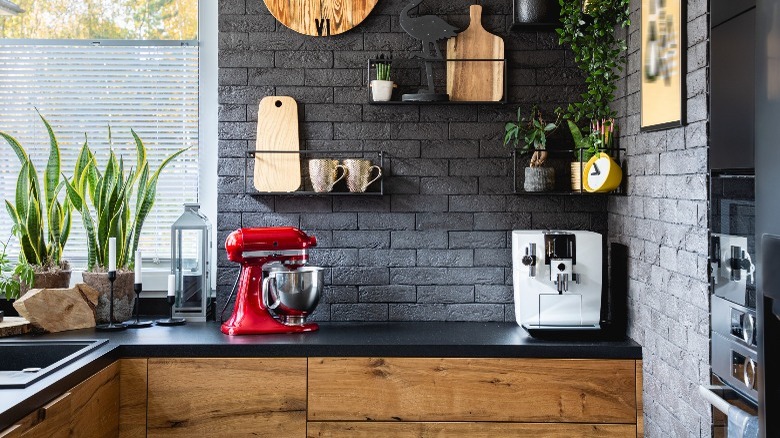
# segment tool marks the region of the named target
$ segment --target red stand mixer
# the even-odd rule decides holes
[[[234,231],[227,238],[225,244],[228,260],[242,264],[234,310],[231,316],[221,327],[221,331],[228,335],[238,335],[306,332],[318,330],[318,324],[305,322],[306,317],[314,310],[322,293],[323,283],[323,268],[307,265],[309,248],[316,246],[316,238],[294,227],[266,227],[262,228],[244,228]]]

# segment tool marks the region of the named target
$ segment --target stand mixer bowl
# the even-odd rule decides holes
[[[304,325],[307,316],[314,311],[321,297],[324,285],[324,268],[311,266],[304,266],[294,270],[270,270],[266,285],[268,290],[265,305],[274,313],[279,316],[282,322],[287,325]]]

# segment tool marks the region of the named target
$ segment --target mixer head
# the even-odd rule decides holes
[[[229,260],[244,264],[253,264],[258,263],[263,264],[270,260],[281,260],[287,265],[301,265],[306,263],[308,256],[306,252],[308,248],[316,246],[316,237],[309,236],[299,229],[294,227],[259,227],[255,228],[242,228],[233,232],[227,237],[225,245]]]

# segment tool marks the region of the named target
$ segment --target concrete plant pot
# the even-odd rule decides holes
[[[378,102],[390,101],[392,96],[392,92],[395,85],[393,81],[385,80],[372,80],[370,84],[372,95],[372,100]]]
[[[71,270],[56,269],[45,272],[36,272],[34,275],[33,285],[28,285],[24,282],[20,283],[20,296],[22,296],[31,289],[58,288],[68,288],[70,284],[71,274]]]
[[[553,190],[555,186],[555,170],[551,167],[525,167],[524,191],[529,192],[544,192]]]
[[[116,279],[114,283],[114,322],[123,322],[131,319],[132,315],[135,295],[134,290],[134,271],[118,271]],[[83,282],[100,292],[98,303],[96,310],[96,320],[98,324],[109,322],[109,311],[110,283],[106,272],[82,272]]]

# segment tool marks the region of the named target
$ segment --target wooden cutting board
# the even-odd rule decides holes
[[[499,101],[503,98],[504,78],[504,61],[475,61],[471,62],[461,61],[450,62],[447,65],[447,92],[450,96],[450,101]],[[447,59],[504,59],[504,42],[502,38],[486,31],[481,24],[482,9],[481,5],[470,5],[470,23],[467,29],[447,41]]]
[[[19,317],[4,317],[3,321],[0,324],[0,337],[14,336],[24,334],[30,332],[30,323],[26,319]]]
[[[261,100],[259,107],[257,128],[256,151],[299,151],[298,113],[296,101],[292,97],[286,96],[267,96]],[[300,154],[296,153],[255,153],[254,186],[259,192],[289,192],[296,191],[301,185],[301,175]]]
[[[357,26],[367,17],[379,0],[264,0],[269,12],[281,23],[287,27],[299,33],[312,36],[328,36],[343,33]]]

